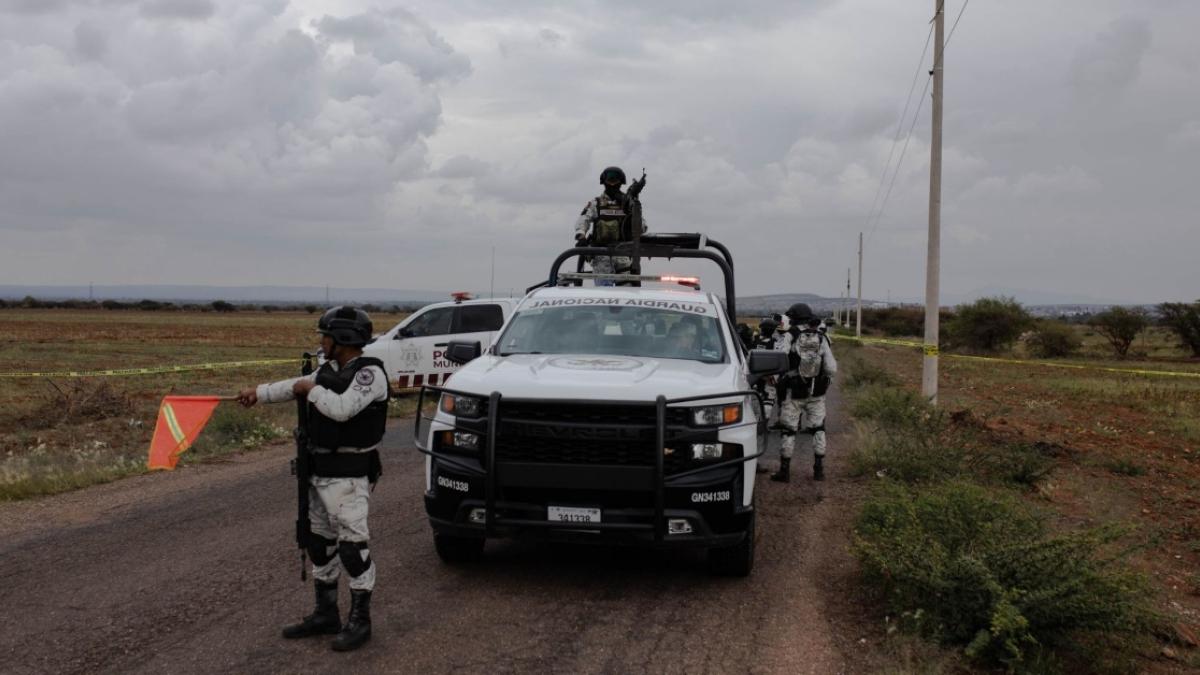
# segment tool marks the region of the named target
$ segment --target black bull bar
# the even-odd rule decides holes
[[[414,444],[418,451],[457,471],[484,479],[485,511],[484,532],[491,537],[496,525],[551,529],[580,529],[580,523],[509,518],[499,518],[495,512],[496,490],[496,442],[502,396],[499,392],[492,392],[487,399],[486,439],[482,459],[482,468],[463,462],[461,457],[437,451],[427,445],[421,433],[422,421],[434,422],[436,418],[423,414],[427,390],[439,394],[443,393],[472,398],[482,398],[478,395],[439,386],[423,385],[418,395],[417,414],[414,421]],[[767,432],[764,402],[761,394],[753,390],[738,391],[670,399],[660,394],[655,400],[656,418],[654,449],[654,514],[652,523],[587,523],[588,530],[653,531],[656,543],[662,541],[666,531],[665,506],[665,490],[668,484],[684,478],[744,463],[762,456],[762,451],[666,475],[664,464],[666,436],[666,413],[669,406],[722,398],[751,397],[758,403],[758,447],[764,447],[761,439]],[[456,416],[452,429],[478,433],[478,427],[460,427]],[[554,403],[575,403],[596,402],[555,399]],[[515,402],[539,402],[533,399],[509,399]],[[674,440],[688,440],[687,434],[677,436]]]

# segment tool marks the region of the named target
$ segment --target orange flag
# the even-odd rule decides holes
[[[148,464],[149,469],[160,469],[173,470],[178,462],[179,456],[191,446],[211,416],[218,402],[229,397],[209,396],[166,396],[161,403],[149,453]]]

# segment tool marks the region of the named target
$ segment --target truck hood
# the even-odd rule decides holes
[[[568,354],[536,355],[527,354],[507,356],[482,355],[451,375],[445,386],[452,389],[485,396],[496,390],[511,398],[614,400],[652,400],[659,395],[676,398],[741,390],[746,385],[737,381],[738,370],[733,363],[706,364],[697,361],[609,355],[574,355]]]

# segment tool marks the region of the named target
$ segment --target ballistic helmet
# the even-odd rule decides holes
[[[818,320],[809,305],[802,303],[795,303],[785,313],[793,325],[808,324]]]
[[[778,326],[778,324],[772,319],[764,319],[760,322],[759,327],[760,333],[764,336],[768,336],[774,333]]]
[[[338,306],[329,309],[323,314],[318,323],[318,332],[324,335],[328,335],[334,340],[335,344],[353,347],[362,347],[370,341],[373,331],[373,325],[369,316],[364,310],[351,306]]]
[[[600,177],[600,183],[605,184],[606,180],[615,179],[619,179],[621,185],[625,185],[627,181],[625,174],[621,168],[614,166],[610,166],[603,170]]]

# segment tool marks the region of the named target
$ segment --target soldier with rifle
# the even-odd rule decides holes
[[[635,250],[633,256],[595,256],[592,261],[592,271],[599,273],[640,274],[640,260],[637,255],[637,248],[641,235],[648,230],[643,214],[639,196],[646,183],[645,173],[622,194],[620,187],[626,183],[625,173],[618,167],[612,166],[603,170],[600,179],[604,192],[586,204],[575,225],[575,239],[578,246],[612,246],[632,241]],[[596,286],[614,286],[613,280],[596,280]]]
[[[283,637],[290,639],[336,633],[331,647],[339,652],[358,648],[371,637],[370,602],[377,572],[369,550],[368,510],[371,491],[381,472],[378,446],[384,434],[389,393],[385,369],[380,359],[363,356],[362,347],[371,339],[373,327],[367,312],[345,305],[327,310],[317,323],[326,361],[314,372],[306,365],[303,376],[248,388],[238,393],[238,401],[248,408],[260,401],[270,403],[297,400],[300,412],[296,469],[298,492],[297,544],[311,560],[316,592],[316,609],[300,622],[283,628]],[[338,607],[338,580],[343,568],[350,578],[351,608],[343,626]]]

